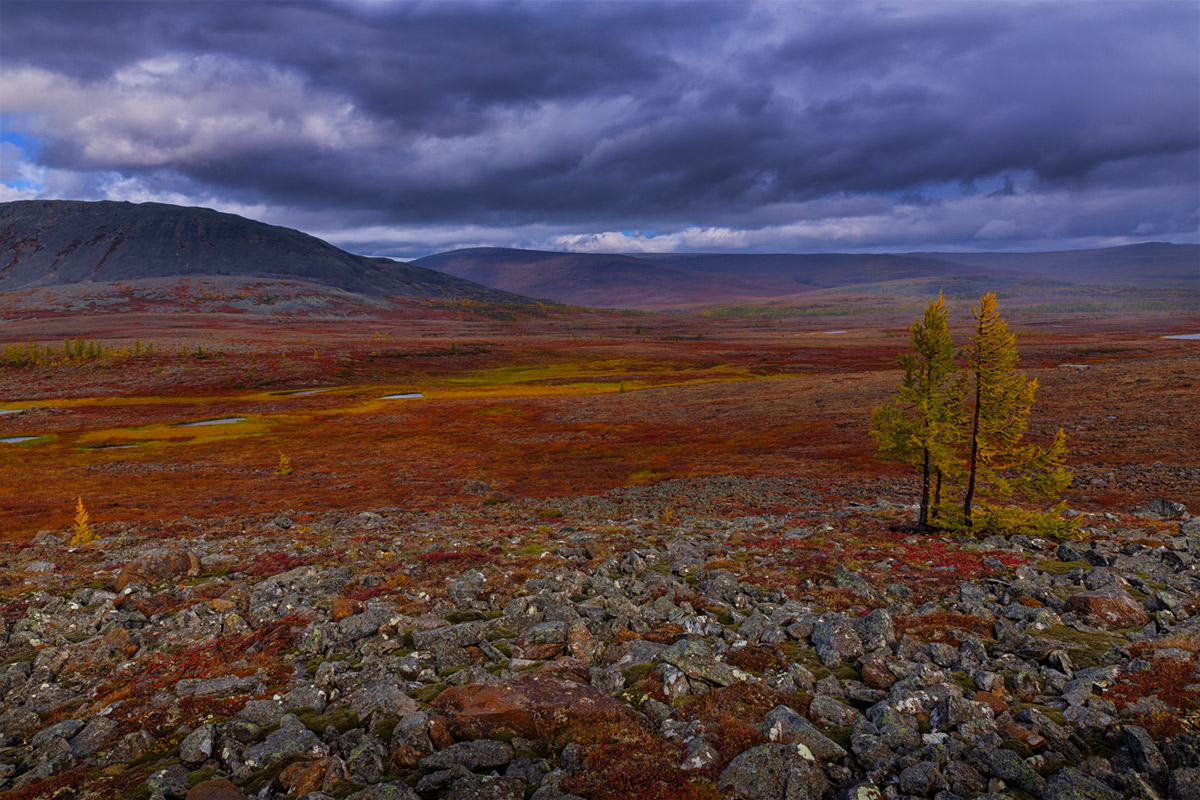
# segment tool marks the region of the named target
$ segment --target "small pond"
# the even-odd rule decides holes
[[[1162,337],[1166,339],[1185,340],[1200,340],[1200,333],[1194,333],[1192,334],[1169,335]]]
[[[180,423],[174,427],[194,427],[237,423],[245,420],[245,417],[226,417],[228,418],[211,419],[192,422]]]
[[[399,399],[420,399],[424,398],[423,393],[401,393],[399,394],[393,394],[381,397],[380,399],[388,400]]]
[[[40,436],[15,436],[11,437],[0,438],[0,443],[16,444],[41,438]]]
[[[22,409],[0,409],[0,416],[12,414],[16,414],[21,413]]]

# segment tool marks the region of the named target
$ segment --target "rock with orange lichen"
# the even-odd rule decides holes
[[[433,703],[434,710],[448,719],[450,731],[459,740],[492,738],[501,733],[533,739],[547,738],[564,729],[593,722],[636,717],[635,712],[612,697],[584,683],[569,680],[556,674],[532,674],[493,684],[475,684],[450,688],[440,694]]]
[[[1080,617],[1087,624],[1100,627],[1141,627],[1151,620],[1139,603],[1122,590],[1113,588],[1077,593],[1067,599],[1066,609]]]

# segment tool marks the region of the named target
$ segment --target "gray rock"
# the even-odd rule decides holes
[[[327,694],[314,684],[301,684],[282,696],[281,700],[283,711],[288,712],[313,709],[318,713],[323,713],[326,708]]]
[[[351,705],[361,721],[365,723],[369,720],[377,721],[381,719],[401,717],[419,710],[418,704],[394,683],[381,682],[366,686],[350,695]]]
[[[737,756],[720,775],[719,784],[720,789],[739,794],[748,800],[818,800],[829,791],[829,782],[816,763],[808,759],[796,745],[768,744],[752,748]]]
[[[404,784],[378,784],[354,793],[347,796],[346,800],[420,800],[420,796],[411,788]]]
[[[700,641],[681,639],[673,644],[661,653],[661,660],[682,670],[688,677],[701,680],[720,686],[729,686],[749,676],[744,673],[716,660],[707,645]]]
[[[292,714],[285,714],[281,721],[281,727],[267,736],[265,740],[246,749],[243,759],[246,765],[254,770],[275,764],[286,758],[293,757],[311,759],[323,757],[329,754],[328,747]]]
[[[1128,750],[1133,759],[1138,771],[1146,773],[1156,782],[1161,782],[1165,784],[1168,778],[1168,766],[1163,756],[1147,731],[1143,728],[1131,725],[1126,725],[1121,728],[1123,746]]]
[[[459,765],[469,770],[491,769],[505,766],[513,759],[514,753],[512,746],[504,742],[483,739],[457,743],[421,759],[420,764],[421,768],[431,770],[447,770]]]
[[[239,717],[261,727],[265,727],[279,724],[284,712],[283,704],[276,700],[251,700],[237,713]]]
[[[861,715],[857,710],[831,697],[825,696],[817,696],[812,701],[809,708],[810,714],[825,723],[845,727],[851,726]]]
[[[822,662],[828,667],[835,667],[852,660],[863,654],[863,645],[850,618],[842,614],[826,614],[815,626],[810,638]]]
[[[80,732],[70,741],[71,751],[74,757],[82,759],[90,756],[104,746],[113,735],[114,730],[120,727],[120,723],[111,720],[107,717],[92,717]]]
[[[948,786],[947,782],[935,764],[927,761],[922,761],[904,769],[898,777],[898,788],[905,794],[926,797]]]
[[[178,681],[175,686],[175,694],[180,695],[189,695],[210,697],[217,696],[224,697],[240,694],[261,694],[266,688],[261,679],[254,676],[241,677],[237,676],[225,676],[211,679],[186,679]]]
[[[52,738],[70,739],[80,732],[86,726],[83,720],[71,719],[45,727],[36,733],[30,741],[30,746],[36,749],[41,747]]]
[[[1142,506],[1132,509],[1131,513],[1137,516],[1150,519],[1188,519],[1189,515],[1186,506],[1181,503],[1162,498],[1158,498]]]
[[[764,734],[771,743],[798,744],[805,746],[816,760],[820,762],[836,761],[846,756],[846,750],[819,731],[800,715],[789,707],[780,705],[765,715],[761,726]]]
[[[180,744],[179,754],[182,761],[188,764],[201,764],[213,755],[215,741],[215,727],[211,724],[205,724],[198,727],[185,737]]]
[[[146,785],[152,795],[158,793],[168,798],[180,799],[185,798],[191,788],[187,780],[188,770],[180,765],[174,765],[152,775],[146,780]]]
[[[989,752],[985,755],[988,768],[992,773],[1006,782],[1029,794],[1036,796],[1041,796],[1046,784],[1045,780],[1022,759],[1015,753],[1008,749],[998,748]]]
[[[1188,767],[1173,770],[1170,779],[1170,795],[1173,800],[1200,800],[1200,768]],[[1099,798],[1096,800],[1108,800],[1108,798]]]

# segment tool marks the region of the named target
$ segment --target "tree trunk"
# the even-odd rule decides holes
[[[938,517],[940,507],[943,473],[939,467],[936,472],[936,479],[934,493],[930,516],[935,519]]]
[[[918,526],[923,529],[928,527],[928,513],[930,489],[930,459],[928,447],[924,451],[922,488],[922,492],[920,504]]]
[[[964,520],[969,529],[972,525],[972,504],[976,483],[976,472],[978,453],[978,437],[980,421],[981,399],[981,377],[977,370],[976,375],[976,393],[972,427],[971,446],[968,464],[969,477],[964,502]]]

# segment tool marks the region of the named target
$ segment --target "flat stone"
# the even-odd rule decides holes
[[[1149,616],[1139,603],[1122,590],[1115,588],[1107,588],[1094,591],[1083,592],[1072,595],[1067,599],[1066,610],[1077,615],[1087,624],[1099,627],[1142,627],[1150,621]]]
[[[493,738],[498,734],[507,733],[531,739],[541,739],[573,726],[618,719],[634,719],[637,715],[628,706],[588,685],[569,680],[557,674],[533,674],[491,684],[474,684],[452,687],[441,693],[432,704],[434,710],[447,719],[449,728],[456,739],[465,740]]]

